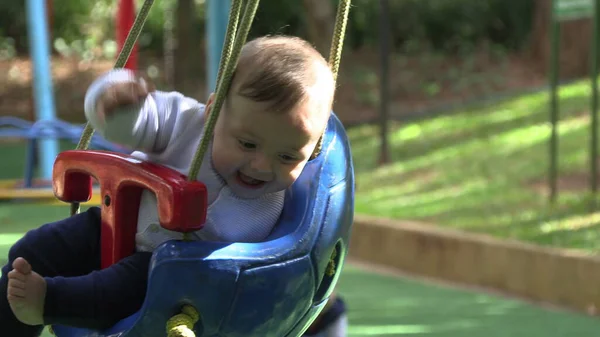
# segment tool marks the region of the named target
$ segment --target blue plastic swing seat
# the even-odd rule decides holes
[[[60,337],[143,337],[166,336],[166,321],[179,312],[183,304],[192,304],[200,314],[200,319],[194,328],[197,337],[296,337],[301,335],[324,307],[337,281],[346,256],[353,219],[354,205],[354,174],[349,142],[342,124],[333,113],[329,121],[320,155],[308,163],[299,178],[287,192],[283,213],[275,229],[263,243],[225,243],[201,241],[188,242],[170,241],[163,244],[154,252],[151,262],[146,300],[138,313],[124,319],[105,332],[61,326],[53,326],[55,334]],[[331,277],[325,272],[333,250],[337,250],[335,275]]]

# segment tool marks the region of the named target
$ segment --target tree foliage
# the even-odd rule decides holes
[[[446,52],[456,52],[483,42],[497,44],[510,49],[518,49],[528,40],[531,28],[533,0],[392,0],[390,4],[390,14],[392,18],[392,33],[395,48],[407,51],[423,46]],[[52,33],[56,47],[56,40],[62,49],[82,53],[94,48],[111,47],[104,41],[114,39],[114,14],[117,0],[82,1],[78,0],[61,0],[53,5]],[[291,34],[306,37],[306,13],[301,1],[263,0],[260,6],[250,36],[278,33]],[[350,16],[346,46],[358,48],[378,43],[378,1],[368,0],[354,0]],[[1,1],[0,6],[0,37],[4,42],[1,46],[11,45],[19,52],[27,53],[27,29],[25,11],[25,1]],[[159,52],[162,47],[165,20],[164,9],[174,4],[175,0],[162,0],[152,9],[142,37],[141,47]],[[196,0],[196,32],[204,34],[204,1]],[[329,0],[335,5],[338,0]],[[140,5],[142,0],[136,0]]]

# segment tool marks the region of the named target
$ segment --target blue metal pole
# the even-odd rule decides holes
[[[216,80],[218,73],[218,69],[226,32],[231,2],[230,0],[208,0],[205,2],[206,8],[206,29],[208,42],[207,61],[207,89],[209,94],[215,91],[216,85]]]
[[[24,178],[24,182],[23,187],[28,188],[33,187],[34,171],[36,164],[36,157],[35,153],[38,147],[36,139],[29,139],[27,149],[26,160],[26,164]]]
[[[55,120],[55,110],[53,96],[53,87],[50,60],[50,55],[48,26],[46,12],[46,0],[26,0],[27,9],[28,29],[30,52],[33,62],[33,85],[36,116],[38,120]],[[51,180],[54,161],[59,151],[58,143],[55,137],[40,140],[40,174],[42,179],[47,180]]]

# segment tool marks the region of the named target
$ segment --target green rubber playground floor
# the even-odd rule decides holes
[[[338,290],[347,302],[350,323],[349,336],[363,336],[402,337],[406,336],[429,337],[540,337],[596,336],[600,330],[600,320],[581,315],[544,309],[527,303],[488,294],[455,289],[438,285],[427,284],[412,280],[368,272],[351,265],[347,265],[340,280]],[[4,264],[10,245],[21,237],[26,231],[46,222],[57,220],[68,214],[68,207],[44,206],[29,204],[0,203],[0,261]],[[43,337],[51,337],[47,332]]]

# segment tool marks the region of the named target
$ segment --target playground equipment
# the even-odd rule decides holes
[[[25,169],[23,175],[24,179],[12,180],[6,180],[0,181],[0,200],[26,199],[30,199],[38,201],[53,201],[55,197],[52,190],[50,181],[46,181],[42,180],[36,183],[34,179],[34,169],[37,165],[36,160],[36,143],[39,139],[54,140],[68,140],[76,144],[84,127],[70,124],[57,119],[51,120],[46,119],[35,122],[31,122],[14,117],[0,117],[0,140],[5,139],[23,139],[27,141],[27,150],[24,157],[25,163]],[[96,149],[125,153],[127,150],[119,146],[107,141],[98,135],[94,135],[91,146]],[[92,200],[93,204],[98,200]]]
[[[33,123],[13,117],[0,117],[0,139],[23,139],[27,141],[27,147],[23,180],[8,180],[0,181],[0,200],[31,199],[38,201],[55,199],[51,186],[52,172],[52,167],[59,150],[58,140],[65,139],[77,142],[82,132],[83,127],[67,123],[56,118],[50,61],[48,22],[52,18],[47,12],[51,1],[45,0],[26,0],[27,10],[28,28],[31,56],[33,63],[34,78],[33,83],[35,102],[34,110],[37,121]],[[133,23],[135,13],[133,0],[120,0],[117,18],[117,41],[121,47],[124,42],[127,34]],[[126,149],[122,148],[103,139],[99,136],[94,136],[92,143],[93,148],[126,153]],[[132,70],[137,66],[137,47],[134,46],[133,52],[126,66]],[[34,168],[39,166],[40,178],[36,183],[33,178]],[[93,204],[98,200],[92,200]]]
[[[38,120],[56,120],[52,86],[52,78],[49,55],[50,55],[48,28],[45,0],[26,0],[26,6],[28,29],[28,36],[33,64],[33,85],[35,100],[35,111]],[[45,180],[50,180],[52,176],[52,166],[57,154],[59,150],[56,138],[40,139],[40,156],[41,164],[40,168],[41,174],[41,178]]]
[[[323,135],[318,153],[307,165],[295,184],[287,191],[283,212],[275,229],[264,242],[252,243],[192,242],[184,234],[184,241],[167,241],[153,253],[146,300],[140,311],[103,332],[60,326],[52,327],[58,337],[92,336],[119,336],[123,337],[161,335],[164,330],[168,336],[206,336],[277,336],[296,337],[302,335],[325,305],[336,283],[345,259],[353,219],[354,175],[349,143],[341,123],[333,113]],[[243,0],[233,0],[217,84],[216,98],[187,178],[168,168],[130,158],[124,155],[86,150],[94,130],[89,125],[85,128],[76,151],[64,151],[57,158],[54,169],[54,188],[58,199],[72,203],[71,211],[75,213],[80,203],[90,198],[92,175],[100,180],[102,197],[102,267],[109,266],[133,251],[136,216],[131,210],[138,208],[141,191],[146,188],[157,194],[160,225],[167,229],[187,233],[201,229],[206,216],[206,187],[195,180],[233,73],[241,48],[245,41],[258,5],[258,0],[247,0],[243,17],[239,19]],[[330,59],[333,72],[337,75],[350,1],[340,1]],[[154,0],[145,0],[115,67],[123,66]]]
[[[58,140],[65,139],[76,142],[82,132],[83,128],[57,119],[55,115],[49,54],[49,39],[48,22],[53,18],[49,13],[51,2],[47,0],[28,0],[27,5],[29,40],[31,45],[34,75],[35,114],[37,121],[33,123],[13,117],[0,117],[0,138],[28,140],[23,179],[0,181],[0,200],[24,199],[43,200],[53,200],[54,196],[49,183],[52,176],[52,166],[59,149]],[[225,37],[225,32],[230,0],[208,0],[206,4],[209,15],[206,25],[209,47],[207,62],[209,90],[215,90],[220,55]],[[116,39],[119,50],[122,49],[135,20],[135,0],[119,0],[115,21]],[[125,153],[126,150],[108,142],[98,136],[93,137],[92,148]],[[130,69],[138,69],[138,47],[135,43],[124,67]],[[39,166],[41,183],[36,184],[33,178],[34,169]]]
[[[135,5],[134,0],[119,0],[117,11],[116,26],[116,39],[118,50],[122,49],[125,43],[127,36],[133,25],[135,18]],[[124,67],[125,68],[133,70],[137,69],[138,55],[138,46],[136,42]]]
[[[207,41],[208,45],[207,56],[207,96],[216,90],[216,85],[221,57],[221,53],[224,44],[226,33],[228,14],[229,8],[231,8],[231,0],[206,0],[207,19],[206,21]]]

